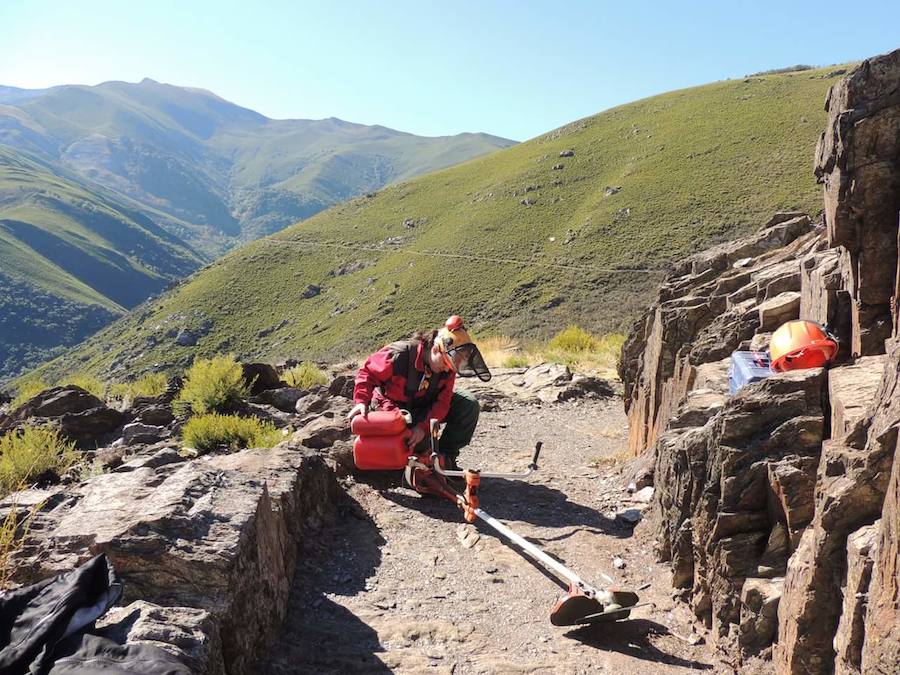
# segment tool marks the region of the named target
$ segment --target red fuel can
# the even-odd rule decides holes
[[[406,421],[401,411],[397,410],[388,410],[386,411],[370,411],[366,418],[362,415],[355,416],[351,423],[351,430],[354,435],[365,436],[395,436],[404,432],[407,427]]]
[[[385,435],[379,436],[360,436],[355,440],[353,449],[355,466],[361,470],[397,470],[402,469],[406,466],[410,451],[406,443],[408,433],[404,430],[401,434],[390,436]]]
[[[396,470],[405,468],[410,452],[405,441],[410,433],[407,427],[407,421],[402,412],[398,410],[368,412],[368,417],[356,416],[351,423],[351,432],[358,436],[354,443],[354,463],[359,470]]]

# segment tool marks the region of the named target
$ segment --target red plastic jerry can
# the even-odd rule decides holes
[[[361,470],[397,470],[402,469],[406,466],[410,451],[406,442],[409,433],[405,431],[403,433],[392,436],[359,436],[354,443],[353,453],[355,466]]]
[[[358,436],[354,443],[354,463],[359,470],[399,470],[406,466],[410,451],[406,442],[411,433],[407,427],[407,421],[402,412],[398,410],[368,412],[367,418],[360,415],[354,418],[351,423],[351,432]]]
[[[400,410],[387,410],[383,411],[370,411],[366,418],[362,415],[355,416],[351,423],[351,430],[354,435],[365,436],[393,436],[403,433],[407,427],[405,418]]]

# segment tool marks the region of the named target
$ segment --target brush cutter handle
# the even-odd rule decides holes
[[[533,470],[533,471],[538,469],[538,465],[537,463],[540,452],[542,448],[542,441],[538,441],[535,447],[535,451],[531,462],[528,466],[528,469]]]

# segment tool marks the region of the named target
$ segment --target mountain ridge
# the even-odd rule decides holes
[[[231,351],[244,360],[333,359],[356,355],[418,328],[439,324],[448,314],[461,313],[478,335],[501,332],[524,340],[543,339],[573,321],[595,331],[625,330],[641,311],[666,264],[702,246],[738,236],[762,225],[776,211],[818,212],[822,200],[808,162],[825,119],[823,100],[833,78],[824,69],[720,82],[672,92],[617,107],[571,123],[516,146],[351,199],[229,254],[70,353],[70,363],[49,364],[41,373],[80,368],[121,377],[135,370],[182,367],[197,356]],[[185,330],[197,336],[196,346],[174,345],[166,336]]]
[[[157,83],[148,78],[139,83],[112,81],[93,86],[67,84],[34,91],[0,85],[0,258],[5,261],[0,326],[7,330],[0,342],[0,377],[5,377],[71,346],[119,315],[241,242],[267,235],[349,197],[379,189],[393,180],[445,166],[509,143],[505,140],[476,135],[431,140],[383,127],[375,128],[334,119],[329,121],[273,120],[204,90]],[[46,314],[59,314],[60,342],[53,344]]]

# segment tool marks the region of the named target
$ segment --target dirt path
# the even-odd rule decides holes
[[[599,585],[605,573],[615,580],[615,587],[637,591],[650,606],[633,611],[632,620],[575,629],[552,627],[547,616],[561,590],[553,581],[499,540],[487,526],[478,525],[479,540],[469,549],[459,540],[467,528],[453,505],[400,488],[398,477],[369,474],[346,480],[347,498],[334,525],[322,534],[315,550],[307,552],[296,575],[288,618],[264,673],[671,673],[713,669],[706,645],[692,645],[690,623],[686,608],[672,604],[667,574],[652,556],[648,529],[640,525],[634,530],[614,517],[616,510],[630,504],[618,478],[596,461],[622,452],[627,431],[620,401],[614,400],[517,407],[482,415],[475,444],[464,450],[460,463],[502,470],[518,470],[527,465],[536,439],[545,441],[540,470],[526,482],[484,479],[481,494],[482,507]],[[626,562],[624,570],[613,567],[616,555]]]

